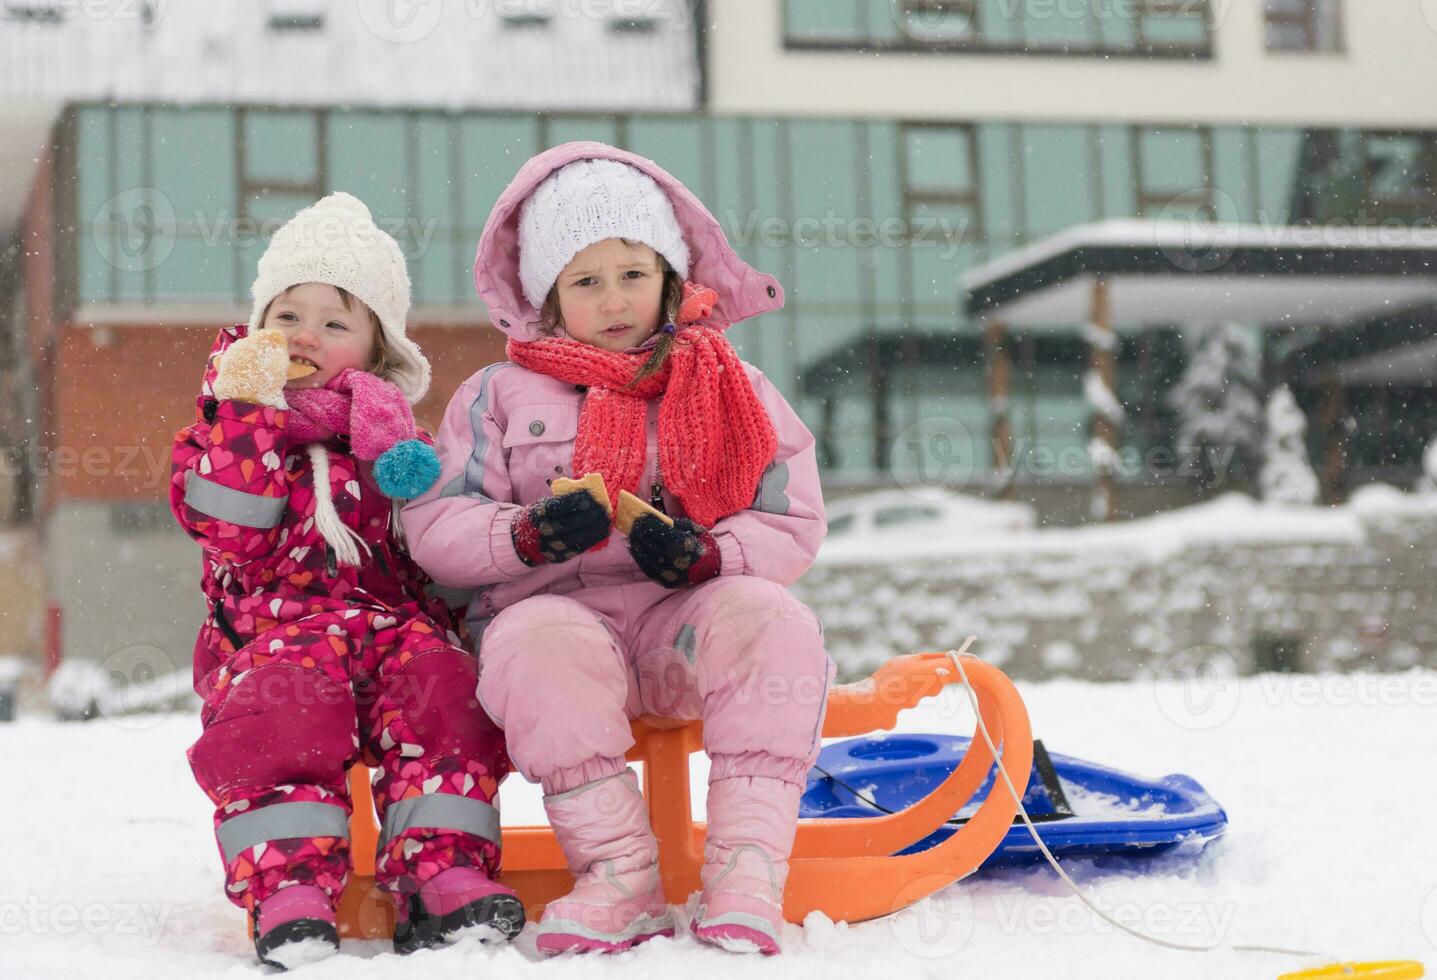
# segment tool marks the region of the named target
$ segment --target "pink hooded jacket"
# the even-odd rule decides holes
[[[403,508],[401,520],[414,559],[441,585],[475,589],[468,620],[477,629],[498,611],[531,595],[614,585],[652,592],[651,600],[669,593],[640,572],[622,539],[565,563],[531,568],[519,559],[509,529],[522,507],[549,495],[552,479],[572,474],[573,449],[584,393],[576,387],[506,361],[488,366],[465,381],[451,401],[436,437],[443,473],[432,489]],[[604,158],[627,163],[650,175],[669,196],[691,252],[689,279],[714,289],[719,297],[711,321],[722,328],[782,306],[784,296],[776,280],[751,268],[733,251],[716,219],[680,182],[650,160],[601,143],[576,141],[550,149],[527,162],[497,201],[481,237],[475,267],[476,286],[496,327],[520,341],[535,339],[539,313],[524,298],[518,274],[518,222],[521,203],[551,172],[577,159]],[[776,388],[756,367],[746,365],[756,392],[774,423],[779,444],[774,460],[763,473],[750,508],[720,520],[712,530],[720,549],[722,575],[751,575],[790,585],[810,567],[826,531],[813,436]],[[658,401],[650,405],[643,488],[653,485],[656,471]],[[668,514],[684,516],[682,505],[665,490],[663,500]]]

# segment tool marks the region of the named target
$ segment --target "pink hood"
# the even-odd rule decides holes
[[[609,159],[632,165],[652,177],[670,198],[690,251],[689,279],[715,289],[718,299],[711,322],[721,329],[756,315],[780,309],[784,302],[783,289],[774,277],[758,272],[738,257],[714,216],[682,183],[649,159],[599,142],[569,142],[540,153],[526,162],[500,196],[490,214],[480,240],[475,265],[475,286],[489,310],[491,322],[508,336],[520,340],[537,339],[527,325],[538,322],[539,312],[525,299],[518,273],[518,221],[521,204],[547,176],[569,163],[581,159]]]

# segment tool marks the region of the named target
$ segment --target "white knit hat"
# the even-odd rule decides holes
[[[549,175],[522,204],[519,221],[519,254],[520,276],[525,298],[538,310],[563,269],[582,249],[607,238],[622,238],[642,242],[664,257],[680,277],[688,278],[689,252],[670,199],[650,176],[623,162],[604,159],[586,159],[573,161]]]
[[[278,230],[259,261],[257,275],[252,287],[253,305],[249,325],[251,331],[259,330],[265,309],[279,294],[296,285],[314,281],[342,288],[359,299],[377,315],[388,346],[398,364],[386,374],[412,404],[420,401],[429,388],[431,367],[416,344],[405,333],[411,285],[403,255],[396,241],[375,224],[367,207],[354,196],[338,191],[303,209]]]

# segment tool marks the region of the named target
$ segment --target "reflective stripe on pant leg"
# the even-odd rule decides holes
[[[233,861],[241,852],[258,844],[274,840],[320,837],[349,838],[349,819],[343,807],[319,802],[294,802],[274,804],[227,819],[217,827],[217,838],[226,863]]]
[[[457,831],[471,834],[498,845],[500,841],[500,816],[497,808],[482,801],[450,794],[435,793],[412,797],[389,805],[386,811],[379,843],[380,848],[386,847],[394,838],[411,829],[427,829]]]

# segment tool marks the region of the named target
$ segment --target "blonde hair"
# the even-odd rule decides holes
[[[663,275],[660,308],[660,325],[674,322],[678,315],[683,296],[683,280],[662,255],[655,251],[655,255]],[[538,328],[541,332],[553,336],[564,326],[558,298],[558,286],[557,281],[550,289],[539,312]],[[670,353],[673,335],[663,331],[652,353],[628,387],[633,387],[640,381],[660,370]],[[631,248],[646,244],[638,241],[624,238],[623,242]]]
[[[376,313],[344,287],[333,286],[340,296],[346,310],[352,311],[354,303],[358,302],[365,309],[374,328],[374,347],[366,372],[388,379],[399,363],[387,341],[382,323]],[[262,330],[272,305],[288,293],[290,289],[286,289],[267,304],[259,320]]]

